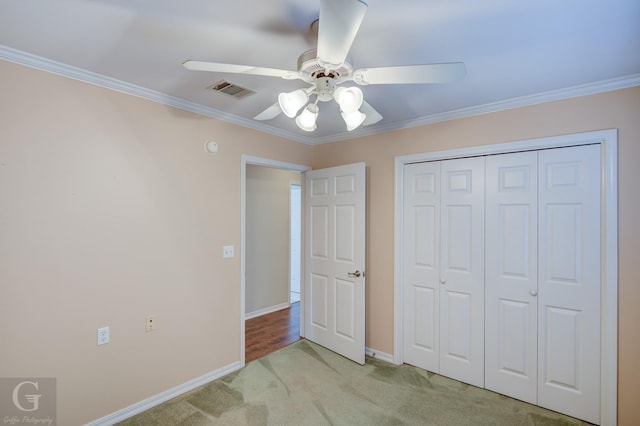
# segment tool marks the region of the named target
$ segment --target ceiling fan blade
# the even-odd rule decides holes
[[[354,71],[352,79],[358,84],[364,85],[369,84],[415,84],[446,83],[456,81],[462,79],[466,73],[466,67],[464,63],[458,62],[454,63],[449,63],[417,65],[371,68],[367,69],[359,69]]]
[[[362,125],[365,126],[374,124],[378,122],[383,118],[378,111],[377,111],[369,104],[364,100],[359,110],[363,113],[367,115]]]
[[[280,107],[278,102],[277,102],[272,105],[254,117],[255,120],[263,121],[266,120],[270,120],[274,118],[279,115],[282,111]]]
[[[183,63],[184,67],[190,70],[216,72],[226,73],[245,74],[278,77],[289,80],[294,79],[300,79],[301,77],[299,71],[292,71],[269,68],[242,65],[228,64],[211,62],[188,60]]]
[[[317,55],[321,63],[328,67],[337,68],[343,64],[359,29],[367,9],[367,4],[360,0],[321,0],[319,17],[318,40]]]

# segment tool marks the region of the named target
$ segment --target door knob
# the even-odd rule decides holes
[[[358,278],[363,275],[362,274],[359,270],[354,271],[356,272],[349,272],[348,275],[350,277],[354,277]]]
[[[530,295],[535,297],[535,295],[536,297],[538,293],[537,290],[533,289],[530,289],[529,292]]]
[[[441,285],[445,285],[446,284],[446,280],[441,280],[439,281]]]

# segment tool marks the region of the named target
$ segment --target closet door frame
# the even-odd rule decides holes
[[[399,156],[395,158],[395,178],[394,281],[394,350],[393,361],[398,364],[404,363],[403,350],[403,236],[402,232],[404,215],[403,200],[404,166],[411,163],[536,150],[591,144],[599,144],[601,151],[601,225],[602,235],[601,266],[601,346],[600,351],[601,373],[600,404],[600,425],[615,425],[617,421],[617,364],[618,342],[617,335],[618,301],[618,248],[618,193],[617,189],[618,161],[618,140],[617,129],[590,132],[458,149]]]

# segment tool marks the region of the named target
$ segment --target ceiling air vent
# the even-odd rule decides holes
[[[251,90],[247,89],[224,80],[222,80],[212,85],[207,87],[207,89],[218,92],[237,98],[243,98],[250,95],[254,94],[255,92]]]

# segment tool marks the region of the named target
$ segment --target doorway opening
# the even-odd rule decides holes
[[[242,246],[241,251],[241,360],[243,364],[259,358],[298,340],[305,334],[302,326],[304,293],[301,288],[302,206],[302,174],[309,167],[252,157],[242,156],[241,209]]]

